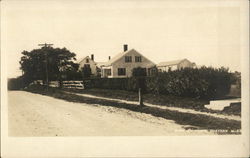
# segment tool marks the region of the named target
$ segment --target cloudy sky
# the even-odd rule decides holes
[[[94,53],[96,61],[107,61],[108,56],[113,56],[122,51],[123,44],[128,44],[128,48],[133,48],[143,54],[157,64],[162,61],[166,61],[186,58],[198,65],[202,65],[218,67],[222,66],[229,67],[231,71],[240,71],[240,56],[241,51],[240,34],[242,34],[240,18],[240,9],[235,1],[228,3],[224,3],[225,1],[212,1],[184,0],[180,1],[156,0],[150,0],[146,1],[142,0],[106,0],[100,1],[94,0],[72,0],[72,1],[60,0],[44,1],[36,0],[31,1],[27,0],[17,1],[11,0],[7,1],[3,0],[1,7],[1,30],[2,52],[7,54],[8,62],[7,66],[8,70],[8,77],[14,77],[20,75],[19,62],[23,50],[31,50],[38,47],[38,43],[53,43],[55,47],[64,47],[77,54],[77,59]]]

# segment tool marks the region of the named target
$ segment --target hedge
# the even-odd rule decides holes
[[[8,81],[8,90],[20,90],[27,86],[31,83],[31,81],[26,79],[22,76],[15,78],[9,78]]]
[[[91,85],[87,86],[93,88],[110,89],[115,89],[131,91],[137,91],[138,87],[138,84],[136,78],[132,78],[134,77],[130,78],[101,78],[91,79],[90,82]]]
[[[222,67],[218,69],[209,67],[203,67],[198,69],[187,68],[179,70],[166,72],[157,72],[154,76],[142,77],[120,78],[106,78],[92,79],[90,83],[90,87],[94,88],[111,89],[115,89],[131,91],[137,91],[140,86],[146,93],[162,94],[180,96],[200,98],[205,98],[209,99],[214,98],[221,97],[229,93],[231,84],[231,80],[230,79],[232,74],[227,71],[229,70]],[[139,84],[142,83],[142,85]]]
[[[170,94],[178,96],[182,96],[202,98],[214,98],[223,96],[229,93],[231,84],[230,75],[231,75],[228,71],[228,69],[222,68],[217,69],[213,68],[208,68],[204,67],[200,69],[191,69],[189,68],[165,73],[161,73],[158,75],[147,79],[147,91],[160,94]]]

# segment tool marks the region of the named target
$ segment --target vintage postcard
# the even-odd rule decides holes
[[[249,4],[248,0],[214,0],[210,1],[202,0],[116,0],[75,0],[71,1],[61,0],[46,1],[36,0],[1,0],[1,7],[1,145],[3,157],[183,157],[249,157],[249,151]]]

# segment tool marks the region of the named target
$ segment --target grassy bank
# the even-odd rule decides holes
[[[161,95],[149,94],[149,93],[143,95],[143,100],[148,103],[153,104],[167,106],[177,107],[195,109],[200,110],[204,109],[204,104],[208,104],[209,102],[210,101],[192,98],[179,97],[170,95]],[[71,89],[64,89],[67,91],[80,93],[85,94],[91,94],[97,96],[106,97],[110,98],[126,100],[131,101],[138,101],[138,93],[134,92],[127,91],[121,90],[101,89],[87,89],[83,90]]]
[[[220,111],[208,109],[204,107],[205,104],[209,104],[209,101],[200,99],[184,97],[180,97],[169,95],[162,95],[148,94],[144,94],[143,97],[144,102],[157,105],[173,107],[178,107],[183,108],[192,109],[203,112],[214,113],[229,115],[236,115],[240,116],[242,112],[238,109],[234,108],[227,109],[223,111]],[[121,90],[100,89],[87,89],[83,90],[71,89],[63,89],[66,91],[79,93],[84,94],[89,94],[97,96],[111,98],[115,99],[119,99],[131,101],[138,101],[138,93]],[[226,99],[228,98],[224,98],[222,99]]]
[[[160,117],[171,120],[173,120],[177,123],[183,125],[188,125],[195,126],[199,129],[204,129],[208,130],[210,129],[214,129],[218,130],[218,129],[230,131],[230,130],[234,130],[241,129],[241,122],[232,120],[217,118],[209,116],[207,116],[199,114],[193,114],[167,110],[153,107],[149,107],[145,106],[145,107],[136,106],[132,104],[122,103],[118,103],[115,101],[110,101],[101,99],[97,99],[80,96],[73,94],[69,94],[59,89],[55,88],[49,88],[49,91],[46,91],[46,88],[41,86],[32,86],[25,90],[27,91],[44,95],[50,96],[56,98],[61,99],[72,102],[84,103],[91,104],[96,104],[104,106],[109,106],[126,109],[137,112],[139,112],[154,115],[152,116]]]

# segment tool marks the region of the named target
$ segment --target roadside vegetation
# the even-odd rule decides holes
[[[143,94],[143,98],[144,102],[152,104],[166,106],[175,107],[188,108],[197,110],[201,110],[204,108],[204,104],[206,104],[209,102],[206,100],[198,99],[185,97],[181,97],[170,95],[163,95],[147,93]],[[121,90],[101,89],[92,88],[90,89],[86,89],[82,90],[76,89],[62,89],[69,92],[74,92],[84,94],[89,94],[97,96],[111,98],[124,100],[131,101],[138,101],[138,92],[129,91]]]
[[[205,67],[200,68],[186,68],[178,70],[166,72],[158,72],[157,68],[154,68],[149,76],[145,76],[143,73],[139,74],[138,73],[143,72],[138,70],[143,68],[137,68],[138,74],[133,73],[133,77],[125,78],[109,78],[89,79],[88,86],[90,88],[109,89],[113,90],[138,91],[138,88],[140,88],[146,93],[161,95],[171,95],[181,97],[186,97],[204,99],[217,99],[224,98],[230,91],[231,86],[235,80],[233,74],[229,72],[229,69],[223,67],[219,68]]]
[[[240,116],[241,114],[241,106],[237,105],[233,105],[229,107],[222,111],[217,110],[213,110],[205,108],[204,105],[208,104],[210,100],[194,98],[186,97],[181,97],[170,95],[160,95],[147,93],[143,95],[143,99],[145,103],[149,103],[151,104],[165,106],[172,107],[176,107],[190,109],[203,112],[214,113],[228,115],[236,115]],[[87,89],[83,90],[75,89],[62,89],[65,91],[83,94],[88,94],[101,97],[105,97],[109,98],[125,100],[130,101],[138,101],[138,94],[139,93],[135,92],[120,90],[100,89]]]
[[[193,114],[180,112],[176,111],[161,109],[153,107],[143,106],[137,106],[133,104],[121,103],[119,103],[115,101],[107,101],[109,100],[91,98],[80,96],[74,94],[70,94],[58,88],[50,88],[47,92],[46,87],[38,85],[32,85],[27,88],[26,91],[40,94],[50,96],[56,98],[65,100],[71,102],[83,103],[92,104],[96,104],[104,106],[109,106],[131,110],[136,112],[140,112],[153,115],[153,116],[160,117],[167,119],[173,120],[177,123],[183,125],[190,125],[194,127],[191,129],[203,130],[201,129],[208,130],[227,130],[228,134],[230,134],[231,130],[237,130],[241,129],[241,122],[239,121],[219,118],[198,114]]]

